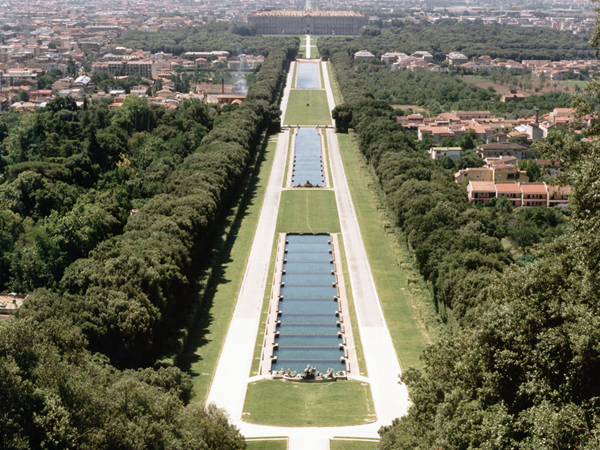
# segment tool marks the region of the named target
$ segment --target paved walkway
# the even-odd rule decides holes
[[[280,200],[289,139],[289,129],[285,129],[279,136],[273,165],[254,239],[236,305],[207,400],[207,404],[213,402],[219,407],[225,408],[234,420],[241,418],[248,380],[254,353],[254,347],[260,321],[260,316],[267,278],[270,274],[268,271]]]
[[[311,57],[311,37],[310,35],[306,35],[306,50],[305,57],[306,59],[310,59]]]

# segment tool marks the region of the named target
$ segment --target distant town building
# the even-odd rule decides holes
[[[553,207],[557,206],[564,207],[569,205],[570,186],[550,186],[545,183],[529,183],[519,182],[469,181],[467,188],[468,198],[470,202],[481,203],[486,203],[493,198],[506,197],[513,207],[534,207],[538,206]]]
[[[354,58],[360,60],[370,60],[375,58],[375,55],[370,52],[366,50],[363,50],[359,51],[354,54]]]
[[[424,60],[430,62],[434,60],[433,55],[426,51],[418,51],[414,53],[411,56],[423,59]]]
[[[530,147],[516,143],[490,143],[476,146],[476,152],[478,156],[484,159],[491,157],[506,156],[513,156],[519,159],[526,159],[532,155],[532,150]]]
[[[464,64],[468,62],[468,57],[461,53],[456,52],[452,52],[446,55],[448,61],[450,65],[460,65]]]
[[[248,21],[256,26],[256,34],[281,34],[302,35],[306,34],[323,35],[357,35],[362,27],[368,25],[369,19],[365,14],[355,11],[317,11],[289,10],[267,11],[255,11],[248,15]]]
[[[461,147],[430,147],[429,154],[431,158],[441,161],[447,156],[454,160],[458,160],[462,155],[462,151]]]

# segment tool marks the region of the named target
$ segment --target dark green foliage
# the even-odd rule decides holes
[[[561,212],[555,212],[539,221],[529,221],[529,212],[516,217],[506,199],[495,200],[483,209],[477,209],[467,202],[466,190],[453,181],[451,170],[481,166],[485,163],[474,154],[475,141],[472,135],[465,134],[459,143],[465,152],[456,162],[446,158],[442,163],[431,160],[426,153],[432,142],[415,143],[397,122],[395,113],[386,101],[374,99],[371,91],[377,92],[381,87],[376,80],[379,72],[376,67],[362,64],[354,71],[350,57],[352,40],[330,40],[338,45],[337,51],[329,55],[344,101],[333,112],[338,132],[345,132],[352,127],[358,136],[360,149],[379,181],[392,222],[400,229],[420,273],[430,288],[439,315],[448,325],[450,330],[459,330],[482,305],[481,290],[495,280],[514,259],[503,247],[501,240],[507,237],[524,250],[554,234],[563,220]],[[433,88],[448,96],[455,95],[445,89],[445,84],[430,78]],[[407,80],[440,74],[402,72]],[[404,87],[400,84],[400,88],[418,94],[417,84]],[[485,90],[486,99],[492,95]],[[456,92],[459,96],[461,89],[457,87]],[[463,84],[459,79],[456,86]]]
[[[164,31],[160,33],[151,32],[131,31],[116,39],[115,43],[130,48],[142,49],[154,53],[162,51],[179,55],[185,52],[200,52],[217,50],[230,52],[231,57],[242,53],[267,55],[273,49],[279,47],[285,49],[290,42],[298,41],[297,37],[278,37],[276,46],[270,37],[254,36],[254,28],[246,23],[224,23],[220,22],[201,27],[188,27],[172,31]],[[292,59],[296,56],[298,44],[294,54],[289,55]]]
[[[339,48],[347,48],[353,53],[366,48],[378,57],[387,52],[403,52],[409,54],[422,50],[430,52],[438,62],[444,60],[448,53],[458,51],[470,58],[487,54],[493,58],[501,58],[517,60],[538,59],[558,60],[567,59],[590,59],[594,57],[594,51],[589,42],[591,35],[583,33],[575,35],[548,28],[536,27],[531,28],[500,25],[486,25],[463,20],[459,22],[453,21],[439,21],[432,23],[425,21],[416,24],[398,21],[385,28],[374,26],[367,27],[357,38],[320,38],[318,43],[320,56],[328,58]]]
[[[153,364],[158,354],[175,354],[182,349],[176,331],[185,328],[197,308],[195,277],[210,265],[208,258],[223,216],[239,193],[239,185],[265,130],[278,127],[280,113],[275,101],[282,86],[286,67],[297,51],[298,38],[270,39],[268,55],[242,106],[221,109],[193,100],[174,110],[154,107],[138,97],[128,97],[121,107],[110,113],[105,103],[92,103],[80,109],[69,99],[55,99],[43,110],[34,114],[4,115],[0,121],[6,129],[0,152],[6,167],[0,193],[2,233],[0,237],[0,262],[2,269],[0,291],[33,292],[19,314],[43,322],[59,316],[80,326],[93,352],[101,352],[120,368]],[[140,210],[130,216],[132,208]]]
[[[86,342],[79,329],[61,317],[41,323],[18,319],[0,322],[0,447],[4,449],[127,449],[152,448],[175,449],[245,449],[245,443],[237,428],[229,423],[225,412],[211,405],[205,408],[199,404],[188,404],[192,393],[191,379],[177,368],[147,369],[119,371],[110,366],[106,358],[85,350]]]

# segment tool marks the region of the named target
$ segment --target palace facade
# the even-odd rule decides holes
[[[248,15],[248,21],[256,26],[256,33],[266,35],[280,34],[301,35],[307,34],[316,35],[357,35],[362,27],[367,26],[369,19],[365,14],[354,11],[336,11],[275,10],[271,11],[257,11]]]

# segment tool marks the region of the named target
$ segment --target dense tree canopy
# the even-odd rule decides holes
[[[4,449],[135,449],[143,448],[232,450],[245,448],[244,439],[235,426],[230,425],[226,413],[212,405],[188,404],[192,394],[191,378],[176,368],[148,369],[117,371],[104,356],[94,355],[85,349],[86,341],[78,328],[58,318],[39,324],[30,320],[0,321],[0,426],[0,446]]]
[[[465,20],[460,22],[454,21],[440,21],[433,23],[424,21],[417,24],[395,20],[390,26],[370,26],[363,30],[359,37],[342,39],[334,37],[320,38],[318,43],[320,55],[327,58],[340,48],[348,48],[352,53],[365,49],[370,51],[378,57],[387,52],[403,52],[409,54],[422,50],[430,52],[437,61],[443,61],[450,52],[461,52],[470,58],[487,54],[493,58],[513,59],[517,61],[535,59],[559,60],[566,59],[590,59],[594,57],[594,51],[589,43],[590,35],[584,33],[576,35],[545,27],[524,27],[494,24],[486,25]]]

